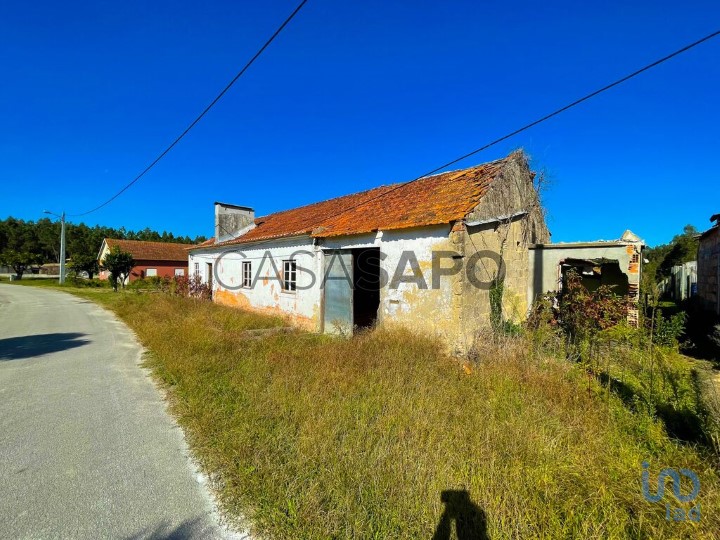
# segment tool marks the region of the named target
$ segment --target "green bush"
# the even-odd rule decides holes
[[[682,312],[677,313],[669,318],[664,317],[661,310],[657,310],[655,321],[655,327],[653,336],[653,340],[657,345],[676,348],[680,337],[685,330],[686,314]]]

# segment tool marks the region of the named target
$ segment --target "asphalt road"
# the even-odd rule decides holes
[[[109,313],[94,304],[62,292],[8,284],[0,285],[0,538],[17,539],[124,539],[243,538],[221,527],[201,475],[192,467],[183,434],[167,413],[161,394],[140,364],[141,348],[128,328]]]

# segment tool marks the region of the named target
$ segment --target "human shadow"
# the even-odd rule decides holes
[[[209,522],[201,517],[197,517],[192,519],[188,519],[176,525],[172,525],[169,521],[165,520],[153,526],[147,527],[123,538],[125,540],[202,540],[208,538],[214,538],[217,536],[212,529]]]
[[[50,333],[0,339],[0,361],[4,361],[24,359],[40,356],[51,353],[62,351],[79,347],[89,343],[89,340],[83,339],[79,339],[87,335],[82,333]]]
[[[489,540],[487,529],[487,520],[485,512],[481,508],[471,501],[469,494],[466,490],[446,490],[441,493],[441,501],[445,504],[445,508],[431,540],[450,540],[454,521],[457,540]]]

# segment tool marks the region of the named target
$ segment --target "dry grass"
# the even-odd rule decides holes
[[[248,516],[257,530],[271,538],[431,538],[445,509],[440,494],[446,490],[467,490],[478,520],[473,538],[615,538],[714,538],[720,528],[720,482],[713,463],[696,449],[669,440],[660,423],[646,414],[629,411],[617,397],[606,401],[604,390],[570,363],[528,355],[526,343],[514,339],[483,352],[469,370],[444,354],[436,342],[403,332],[374,331],[346,341],[301,333],[272,335],[258,339],[243,338],[242,330],[283,325],[284,321],[163,295],[107,294],[84,290],[83,294],[114,309],[136,332],[152,353],[148,364],[168,388],[174,413],[187,431],[194,452],[217,483],[222,503],[231,514]],[[650,461],[653,476],[663,467],[685,467],[699,474],[702,518],[699,524],[666,521],[664,504],[646,502],[641,493],[641,462]],[[681,506],[668,494],[666,501]]]

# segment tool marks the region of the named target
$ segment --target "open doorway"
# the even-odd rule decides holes
[[[629,289],[629,282],[628,277],[620,268],[618,260],[614,259],[599,258],[593,259],[580,259],[568,258],[561,262],[562,282],[563,290],[567,285],[567,272],[572,269],[576,271],[580,277],[582,285],[590,292],[594,292],[601,286],[608,286],[612,287],[612,292],[619,296],[624,296],[628,295]]]
[[[373,326],[377,321],[380,302],[380,247],[352,249],[353,273],[353,323],[356,328],[367,328]]]

